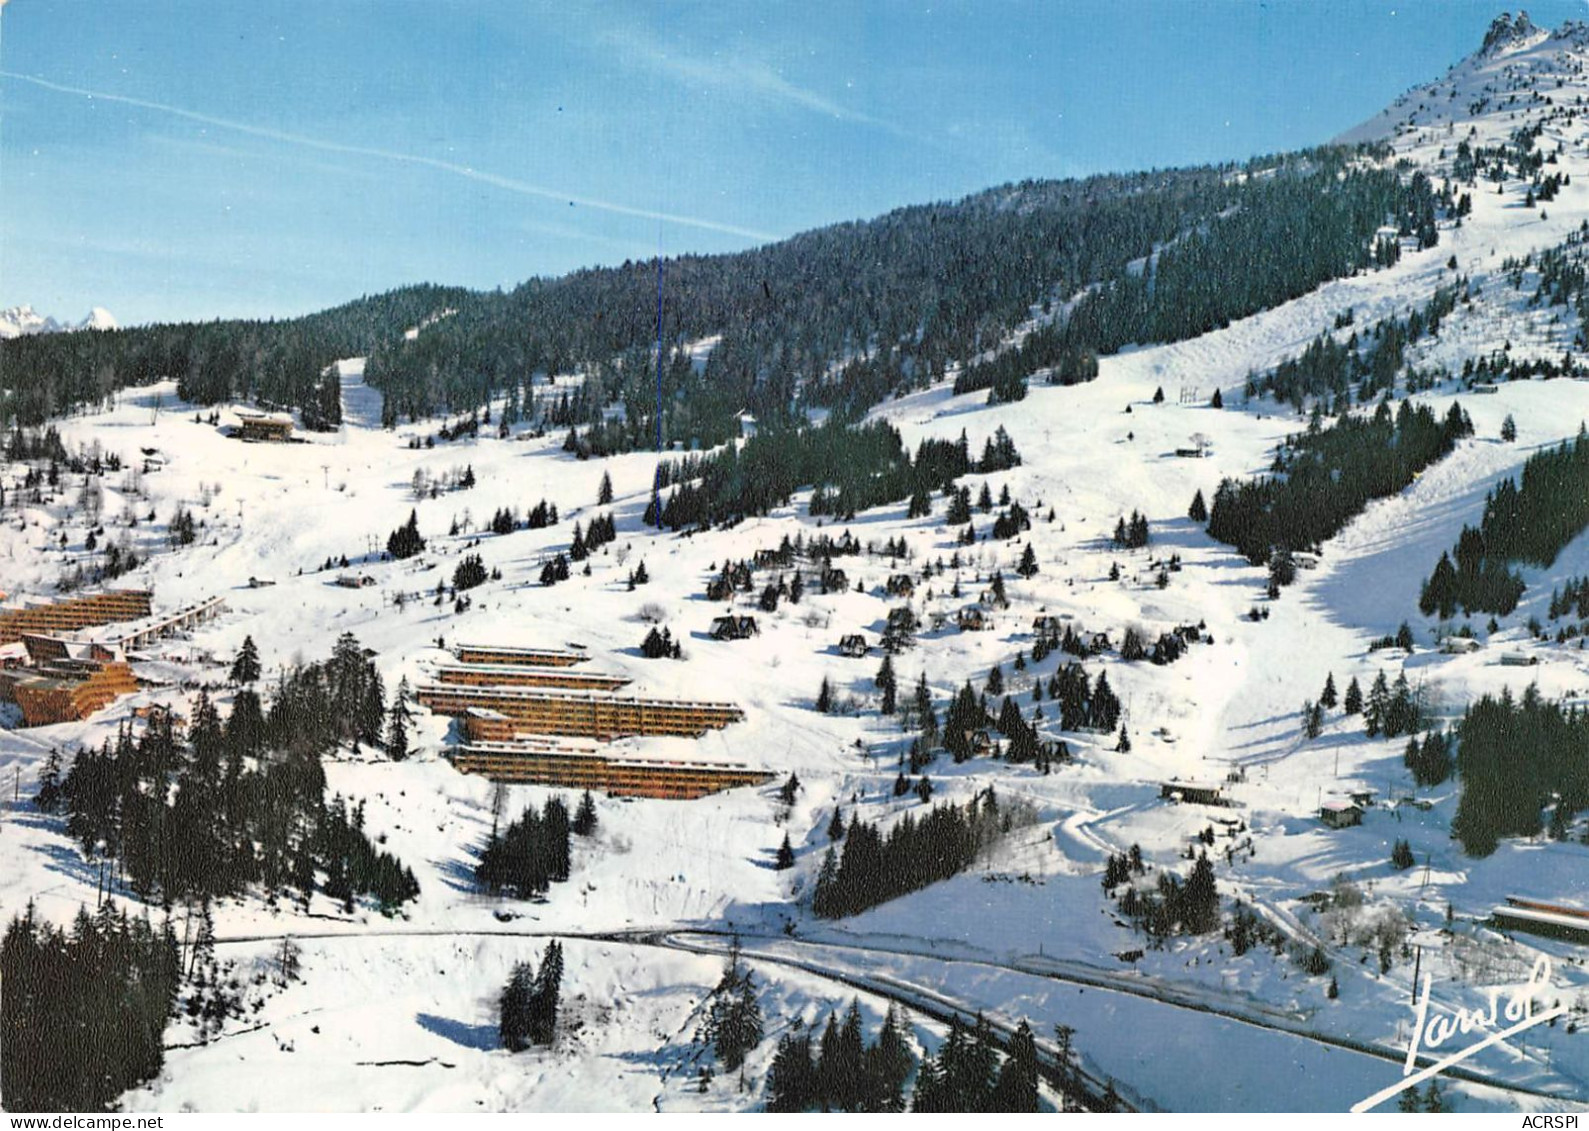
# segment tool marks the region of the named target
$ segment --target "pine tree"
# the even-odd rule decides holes
[[[35,804],[40,811],[46,813],[55,813],[60,807],[63,800],[63,793],[61,785],[61,759],[59,750],[52,748],[40,776],[39,790],[35,797]]]
[[[1025,547],[1016,571],[1021,578],[1029,579],[1039,572],[1039,567],[1036,560],[1035,551],[1032,544],[1028,542]]]
[[[1035,1112],[1039,1110],[1037,1052],[1034,1038],[1028,1022],[1023,1018],[1010,1039],[1007,1056],[1001,1068],[993,1090],[991,1110],[997,1112]]]
[[[1332,709],[1337,705],[1338,697],[1332,673],[1328,673],[1326,682],[1318,700],[1320,706],[1326,709]]]
[[[1206,503],[1202,492],[1199,488],[1195,493],[1188,511],[1188,518],[1198,523],[1208,523],[1208,512]]]
[[[891,715],[895,713],[896,705],[897,684],[890,655],[885,654],[881,666],[874,679],[874,683],[882,695],[880,710],[882,715]]]
[[[1343,710],[1348,715],[1355,715],[1362,712],[1364,705],[1362,692],[1355,674],[1350,681],[1343,700]]]
[[[1213,394],[1210,402],[1210,406],[1215,409],[1223,409],[1223,400],[1222,393],[1217,387]]]
[[[1369,692],[1364,710],[1365,730],[1369,737],[1377,736],[1385,726],[1391,702],[1389,687],[1384,671],[1380,670],[1377,674]]]
[[[1126,724],[1122,723],[1120,727],[1117,743],[1115,750],[1122,753],[1130,753],[1132,746],[1127,729]]]
[[[1217,889],[1213,868],[1205,852],[1201,851],[1184,888],[1184,905],[1185,927],[1190,934],[1205,934],[1219,926],[1219,905]]]
[[[928,743],[932,742],[938,735],[938,721],[933,706],[931,694],[923,671],[920,675],[915,693],[914,702],[916,717],[920,726],[923,739]]]
[[[400,682],[389,711],[385,745],[388,756],[395,761],[405,760],[409,753],[408,728],[410,717],[407,702],[409,690],[405,676]]]
[[[795,856],[787,831],[775,857],[775,870],[787,870],[793,867],[795,862]]]
[[[530,1046],[531,1018],[531,1004],[534,978],[529,963],[516,963],[508,982],[499,996],[499,1039],[501,1044],[511,1052],[519,1052]]]
[[[733,939],[722,979],[714,989],[703,1036],[711,1044],[723,1069],[731,1072],[737,1070],[744,1064],[746,1056],[761,1040],[764,1032],[761,1012],[753,977],[741,962],[740,943],[737,934]]]
[[[1504,442],[1515,442],[1517,435],[1517,429],[1515,421],[1512,415],[1508,414],[1503,421],[1500,431],[1500,439]]]
[[[797,1037],[786,1033],[780,1040],[768,1074],[768,1111],[789,1113],[805,1111],[816,1103],[816,1070],[811,1057],[810,1037],[804,1035]]]
[[[250,635],[247,635],[234,661],[230,674],[230,681],[235,684],[244,685],[255,683],[261,676],[261,667],[258,650]]]
[[[875,1082],[877,1097],[876,1109],[887,1112],[904,1111],[903,1087],[915,1063],[906,1038],[906,1026],[899,1014],[897,1005],[891,1002],[875,1047],[870,1051],[874,1070],[870,1073]]]
[[[841,807],[836,806],[832,817],[826,831],[829,840],[835,842],[840,841],[844,838],[846,827],[843,817]]]
[[[555,1038],[561,980],[564,968],[561,944],[555,939],[548,943],[543,955],[540,968],[535,977],[528,1005],[528,1037],[531,1044],[550,1045]]]
[[[583,793],[570,826],[570,831],[576,835],[584,837],[592,836],[596,831],[598,819],[593,797],[588,787]]]
[[[1404,839],[1396,839],[1391,856],[1391,863],[1393,867],[1404,871],[1415,866],[1415,860],[1409,842]]]
[[[604,506],[611,504],[613,497],[613,487],[609,471],[604,471],[599,487],[597,505]]]
[[[815,704],[815,709],[821,713],[826,714],[831,712],[833,704],[831,687],[828,678],[824,675]]]

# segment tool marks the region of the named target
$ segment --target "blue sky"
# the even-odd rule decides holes
[[[947,2],[542,3],[537,0],[0,1],[0,307],[23,303],[71,319],[103,304],[125,324],[177,318],[292,315],[415,281],[508,287],[528,277],[664,253],[721,251],[1014,180],[1235,159],[1325,141],[1475,49],[1497,5],[1456,0],[1083,0]],[[1585,0],[1530,4],[1539,24],[1589,16]]]

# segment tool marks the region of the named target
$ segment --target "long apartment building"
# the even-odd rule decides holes
[[[512,664],[459,664],[443,664],[436,669],[437,683],[456,686],[491,687],[539,687],[566,690],[615,691],[631,682],[627,677],[590,672],[579,672]]]
[[[555,743],[494,742],[486,741],[458,746],[451,755],[454,764],[461,772],[482,774],[494,781],[600,791],[616,796],[633,796],[662,799],[692,800],[728,789],[764,784],[773,779],[772,773],[743,764],[615,757],[591,751],[560,747]]]
[[[455,647],[454,653],[458,662],[466,664],[486,664],[543,667],[567,667],[588,661],[589,656],[579,651],[522,647],[506,645],[487,645],[461,644]]]
[[[697,737],[743,719],[743,709],[729,703],[644,698],[597,692],[525,687],[471,687],[434,683],[419,686],[415,697],[423,705],[440,714],[465,717],[473,707],[504,716],[513,734],[572,735],[608,740],[626,736],[670,736]]]
[[[19,642],[25,634],[51,635],[120,622],[140,620],[151,616],[152,593],[144,590],[114,590],[81,597],[63,599],[47,604],[0,610],[0,645]]]

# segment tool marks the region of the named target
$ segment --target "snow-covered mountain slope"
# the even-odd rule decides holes
[[[1475,132],[1462,137],[1482,136],[1505,123],[1514,127],[1544,115],[1545,110],[1569,111],[1577,108],[1589,52],[1589,22],[1569,21],[1553,31],[1536,27],[1522,11],[1514,17],[1505,12],[1494,20],[1479,50],[1455,65],[1442,78],[1408,91],[1375,117],[1338,137],[1341,143],[1389,139],[1397,142],[1427,140],[1440,130],[1453,134],[1459,122]]]
[[[969,546],[937,497],[927,517],[910,517],[904,500],[838,522],[809,515],[810,493],[726,528],[673,535],[642,526],[657,461],[646,453],[582,462],[524,425],[425,447],[436,421],[380,430],[381,402],[353,358],[338,367],[346,425],[297,445],[244,444],[226,435],[238,409],[183,405],[169,380],[123,393],[113,408],[56,422],[66,444],[120,455],[124,468],[86,489],[80,475],[5,464],[0,577],[10,593],[42,596],[115,539],[148,559],[119,584],[151,585],[162,609],[222,594],[228,614],[139,662],[144,689],[85,723],[0,731],[0,778],[21,781],[21,800],[5,799],[0,917],[26,905],[61,923],[96,896],[97,870],[26,796],[51,748],[96,744],[152,701],[191,714],[193,684],[224,684],[226,662],[251,635],[269,667],[322,658],[345,631],[373,650],[387,687],[423,680],[450,644],[471,641],[588,649],[592,668],[625,676],[640,695],[733,700],[746,718],[700,739],[621,739],[623,754],[754,763],[777,780],[691,802],[598,798],[599,834],[576,843],[572,878],[538,904],[484,895],[471,873],[494,819],[494,788],[445,761],[450,720],[418,711],[413,759],[348,750],[326,767],[330,790],[366,802],[368,830],[418,874],[422,896],[393,919],[316,894],[306,907],[237,898],[214,909],[220,950],[245,972],[267,972],[282,937],[300,940],[303,979],[264,997],[255,1016],[198,1045],[188,1021],[173,1026],[163,1075],[123,1098],[127,1108],[737,1109],[762,1101],[775,1037],[858,995],[871,1025],[891,998],[911,1004],[919,1048],[942,1038],[929,1004],[1031,1021],[1047,1049],[1054,1024],[1073,1025],[1084,1068],[1142,1108],[1342,1109],[1401,1078],[1415,974],[1433,974],[1435,1012],[1481,1008],[1551,958],[1549,998],[1572,1011],[1566,1023],[1519,1032],[1444,1079],[1460,1110],[1576,1109],[1589,1093],[1589,979],[1582,947],[1494,931],[1489,910],[1514,893],[1585,908],[1589,845],[1538,838],[1470,858],[1449,835],[1460,782],[1419,789],[1403,763],[1404,740],[1365,735],[1361,719],[1332,709],[1309,740],[1299,712],[1325,685],[1405,676],[1446,726],[1478,695],[1536,683],[1547,698],[1584,696],[1586,653],[1531,633],[1555,586],[1589,572],[1589,534],[1571,541],[1552,566],[1524,568],[1525,600],[1512,615],[1441,622],[1418,612],[1419,583],[1482,510],[1486,491],[1589,420],[1589,381],[1518,379],[1480,393],[1465,364],[1494,357],[1559,364],[1585,350],[1577,308],[1537,297],[1542,252],[1578,257],[1589,208],[1586,29],[1546,32],[1509,17],[1472,57],[1347,137],[1388,142],[1393,161],[1472,198],[1464,216],[1442,215],[1435,247],[1401,237],[1399,258],[1198,338],[1104,357],[1096,381],[1068,388],[1034,384],[1023,401],[995,406],[944,383],[876,407],[906,443],[966,436],[972,453],[1003,427],[1024,457],[1019,467],[962,479],[1022,502],[1035,520],[1016,540],[988,539],[993,514],[976,511]],[[1436,330],[1409,343],[1394,391],[1444,415],[1459,402],[1476,430],[1400,492],[1367,505],[1275,599],[1265,574],[1186,516],[1194,493],[1270,472],[1277,444],[1309,425],[1306,414],[1245,389],[1319,337],[1368,342],[1454,286],[1461,294]],[[874,645],[890,610],[908,602],[926,627],[893,662],[903,698],[925,676],[939,717],[962,684],[984,688],[994,666],[1023,716],[1073,755],[1049,773],[984,756],[926,767],[935,798],[962,802],[988,788],[1036,814],[966,873],[839,921],[809,909],[834,810],[887,825],[924,806],[894,786],[915,733],[879,711],[878,658],[845,659],[838,639],[859,631]],[[1101,889],[1106,858],[1135,844],[1153,875],[1187,872],[1193,848],[1208,848],[1229,926],[1239,904],[1266,925],[1265,944],[1241,950],[1221,932],[1148,941]],[[741,931],[770,1024],[744,1075],[698,1084],[702,1000],[721,970],[710,931]],[[496,1048],[494,1000],[513,962],[537,957],[549,933],[569,937],[570,1026],[551,1051],[514,1056]],[[703,589],[720,568],[792,540],[846,532],[878,551],[840,558],[847,584],[760,609],[762,588],[793,567],[759,569],[751,591],[708,602]],[[1126,732],[1062,731],[1048,681],[1072,656],[1034,654],[1037,616],[1108,634],[1113,646],[1084,662],[1121,697]],[[1510,146],[1525,129],[1559,191],[1530,206],[1531,178],[1458,180],[1459,151]],[[542,564],[608,511],[619,536],[563,583],[540,585]],[[1148,638],[1196,624],[1201,642],[1166,666],[1125,658],[1118,647],[1128,628]],[[467,553],[495,572],[463,611],[434,595]],[[556,526],[491,535],[491,515],[547,499],[562,513]],[[1009,595],[984,632],[955,629],[998,570]],[[379,549],[412,511],[430,545],[416,559],[383,561]],[[1370,792],[1362,825],[1332,830],[1318,820],[1321,802]],[[683,641],[683,661],[644,659],[637,645],[656,622]],[[760,619],[752,640],[712,640],[711,619],[728,611]],[[1178,782],[1217,785],[1232,805],[1214,808],[1164,797]],[[1152,541],[1132,551],[1111,542],[1117,520],[1144,514]],[[199,519],[195,544],[173,550],[166,532],[179,506]],[[500,809],[510,816],[555,791],[512,785]],[[453,492],[415,490],[468,467],[477,486]],[[1481,646],[1447,655],[1439,640],[1465,623]],[[1407,621],[1414,649],[1370,647]],[[804,787],[788,808],[776,788],[792,771]],[[372,586],[338,587],[341,557]],[[1418,867],[1392,867],[1392,844],[1405,840]],[[1315,947],[1333,966],[1325,975],[1299,965]],[[916,582],[905,600],[885,588],[901,572]],[[813,710],[824,679],[839,709]],[[602,475],[612,476],[613,503],[596,505]],[[796,865],[772,867],[785,834]],[[1039,571],[1014,574],[1028,544]]]
[[[63,323],[50,316],[41,315],[29,305],[25,304],[0,311],[0,339],[9,339],[31,334],[91,329],[102,330],[117,329],[117,324],[110,312],[102,307],[93,307],[85,318],[77,323]]]

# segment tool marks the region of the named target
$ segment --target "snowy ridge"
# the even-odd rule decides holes
[[[110,312],[101,307],[95,306],[82,321],[75,323],[63,323],[50,316],[39,315],[30,305],[25,304],[0,311],[0,339],[9,339],[31,334],[65,332],[80,330],[112,330],[117,328],[117,324]]]

